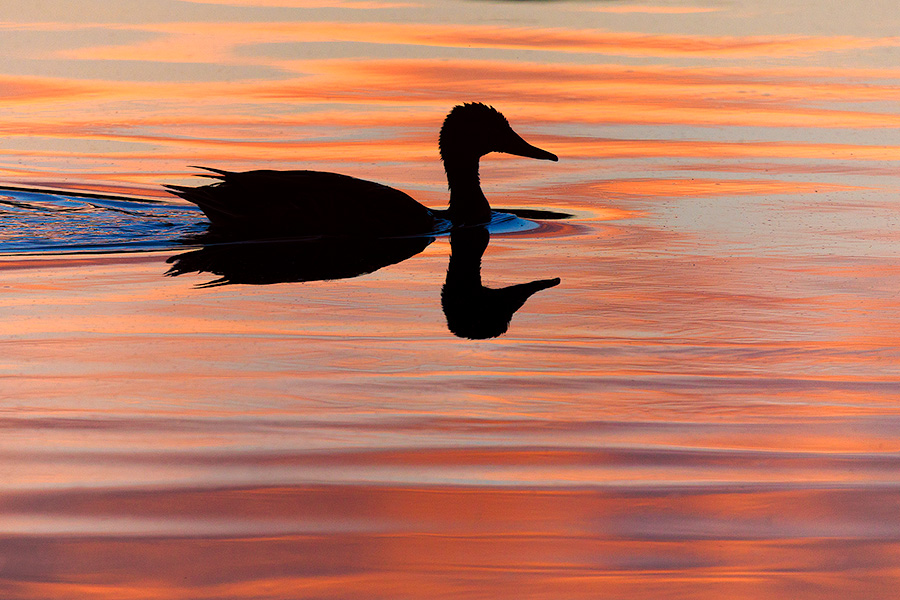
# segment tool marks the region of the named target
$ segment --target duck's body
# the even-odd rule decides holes
[[[244,172],[215,171],[219,183],[195,188],[178,188],[177,193],[200,207],[217,229],[286,236],[321,235],[355,235],[376,233],[385,237],[427,232],[434,229],[437,219],[434,213],[402,191],[377,183],[335,173],[302,170],[292,171],[261,170]]]
[[[377,183],[339,174],[314,171],[280,171],[266,170],[235,172],[207,168],[219,182],[201,187],[167,186],[173,193],[199,206],[209,218],[213,229],[267,236],[316,235],[364,235],[385,237],[433,233],[440,219],[450,220],[454,226],[487,223],[491,217],[491,209],[480,187],[478,169],[480,157],[492,151],[556,161],[555,155],[530,145],[513,131],[504,117],[497,110],[474,102],[455,107],[446,118],[440,133],[440,150],[451,192],[449,209],[429,210],[402,191]]]

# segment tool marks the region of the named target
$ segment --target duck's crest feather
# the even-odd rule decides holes
[[[441,128],[439,136],[439,148],[441,156],[446,159],[448,152],[454,144],[464,141],[455,136],[466,136],[477,135],[484,132],[486,127],[495,126],[499,123],[508,126],[508,120],[494,107],[478,102],[471,102],[455,106],[446,117]]]

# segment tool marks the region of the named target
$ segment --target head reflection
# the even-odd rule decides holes
[[[481,280],[481,261],[490,239],[489,231],[483,227],[456,229],[451,235],[451,256],[445,283],[442,290],[441,299],[449,330],[459,337],[471,339],[486,339],[500,336],[505,333],[515,312],[522,307],[529,297],[537,292],[561,283],[559,278],[539,280],[495,289],[485,287]]]

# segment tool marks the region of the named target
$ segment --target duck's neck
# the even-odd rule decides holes
[[[445,284],[445,288],[460,290],[478,291],[482,288],[481,269],[481,261],[490,239],[490,235],[485,227],[471,227],[473,228],[458,229],[453,232],[450,237],[451,254]]]
[[[448,215],[454,224],[480,224],[490,222],[491,212],[489,204],[480,187],[479,172],[479,156],[453,156],[444,157],[444,165],[450,190],[450,199]]]

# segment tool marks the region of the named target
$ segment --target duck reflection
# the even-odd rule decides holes
[[[290,282],[298,282],[352,278],[370,273],[389,265],[398,263],[418,254],[434,241],[435,237],[419,237],[376,239],[354,238],[321,238],[297,240],[227,240],[209,236],[191,241],[204,243],[203,247],[171,257],[166,261],[173,265],[165,275],[176,276],[188,273],[212,273],[220,278],[203,284],[198,287],[212,287],[230,284],[242,284],[261,285]]]
[[[445,283],[442,289],[441,302],[449,330],[456,336],[471,339],[486,339],[500,336],[506,332],[513,316],[534,293],[560,284],[560,278],[537,280],[496,289],[483,286],[481,278],[481,261],[490,239],[490,234],[484,226],[454,230],[451,235],[451,255]]]
[[[233,284],[262,285],[280,283],[353,278],[408,259],[424,250],[436,238],[422,237],[376,239],[354,238],[322,238],[299,240],[225,240],[207,235],[190,241],[205,243],[202,247],[170,257],[167,261],[172,265],[165,275],[177,276],[189,273],[210,273],[219,277],[197,287],[212,287]],[[559,284],[559,278],[539,280],[496,289],[483,286],[481,278],[481,260],[490,240],[490,234],[485,226],[455,229],[450,235],[451,255],[445,283],[441,293],[441,302],[449,330],[460,338],[485,339],[500,336],[506,332],[514,313],[536,292]]]

